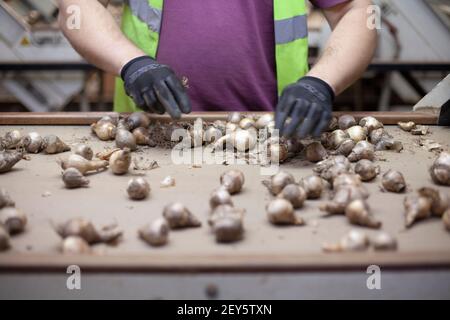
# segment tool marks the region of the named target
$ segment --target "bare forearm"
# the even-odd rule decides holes
[[[72,45],[86,60],[104,70],[118,75],[125,64],[132,59],[146,54],[129,41],[123,34],[111,15],[107,10],[99,1],[87,0],[58,0],[60,10],[59,23],[63,32]],[[68,8],[74,5],[80,9],[80,28],[73,30],[67,22],[71,17],[71,13],[68,12]],[[100,1],[104,3],[108,1]]]
[[[327,44],[323,54],[316,65],[312,68],[308,75],[320,78],[330,84],[337,95],[343,91],[360,77],[372,59],[376,47],[377,39],[377,32],[368,28],[367,23],[368,15],[367,10],[368,6],[372,4],[370,0],[354,0],[332,9],[326,10],[325,14],[333,30],[332,34]]]

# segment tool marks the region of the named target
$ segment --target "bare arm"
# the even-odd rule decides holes
[[[111,15],[105,7],[110,0],[57,0],[60,11],[59,20],[60,26],[63,32],[74,48],[89,62],[108,72],[119,75],[122,68],[126,63],[134,58],[145,55],[145,53],[137,47],[125,37]],[[72,6],[78,6],[81,20],[81,28],[77,29],[70,29],[67,20],[73,18],[68,10]]]
[[[308,75],[320,78],[330,84],[336,94],[339,94],[360,77],[372,59],[377,43],[377,34],[376,30],[370,30],[367,25],[368,14],[367,9],[369,5],[373,5],[371,0],[353,0],[323,11],[333,31],[325,49],[323,54],[316,65],[312,68]]]

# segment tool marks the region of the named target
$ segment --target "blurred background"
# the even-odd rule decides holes
[[[112,110],[114,76],[103,72],[85,62],[71,47],[58,28],[57,21],[58,10],[53,0],[0,0],[0,111],[105,111]],[[450,72],[450,0],[374,0],[381,10],[381,29],[379,33],[379,46],[374,60],[362,78],[336,100],[336,110],[397,111],[407,111]],[[309,21],[310,63],[313,64],[323,49],[330,32],[329,27],[320,12],[310,7]],[[120,21],[122,1],[113,1],[108,10]]]

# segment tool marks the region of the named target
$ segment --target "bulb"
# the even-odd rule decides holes
[[[338,122],[339,129],[344,130],[345,130],[353,126],[357,125],[357,123],[354,117],[350,115],[341,115],[343,116],[339,117]]]
[[[307,199],[317,199],[321,197],[322,192],[324,188],[322,179],[320,177],[313,175],[301,179],[300,184],[304,189],[306,193]]]
[[[166,219],[171,229],[175,229],[193,227],[200,227],[201,223],[184,205],[178,202],[176,202],[168,205],[164,208],[163,213],[164,218]]]
[[[346,157],[351,153],[356,144],[354,140],[350,139],[345,139],[340,145],[332,154],[337,155],[342,155]]]
[[[413,129],[415,128],[416,124],[414,122],[410,121],[408,122],[398,122],[398,126],[403,130],[409,132]]]
[[[65,170],[69,168],[74,168],[78,169],[78,171],[84,175],[89,172],[94,171],[98,171],[106,169],[108,166],[108,161],[100,160],[87,160],[80,155],[72,154],[68,158],[64,160],[60,160],[61,167]]]
[[[406,188],[406,183],[402,173],[392,170],[388,170],[382,177],[382,185],[384,189],[390,192],[398,193],[403,192]]]
[[[105,243],[112,243],[117,241],[121,237],[123,232],[115,225],[107,226],[100,228],[95,227],[93,223],[89,220],[82,218],[74,218],[62,223],[54,226],[55,231],[64,239],[72,236],[81,238],[89,244],[93,244],[102,242]]]
[[[366,141],[361,141],[357,143],[348,157],[348,160],[352,162],[356,162],[363,159],[372,160],[374,160],[375,156],[375,150],[373,145]]]
[[[169,233],[170,227],[165,218],[159,218],[147,225],[139,229],[138,233],[141,239],[147,243],[152,246],[162,246],[168,243]]]
[[[236,217],[232,215],[226,215],[216,220],[213,225],[213,232],[215,235],[216,241],[220,243],[229,243],[238,241],[242,239],[244,232],[243,224],[242,219]]]
[[[233,204],[230,193],[225,189],[226,188],[221,187],[212,192],[210,196],[210,201],[209,201],[211,209],[213,209],[221,205],[225,205],[226,204],[232,206],[233,206]]]
[[[382,223],[375,218],[372,214],[368,205],[365,201],[361,199],[357,199],[349,203],[345,209],[345,213],[347,218],[350,223],[371,228],[378,229],[381,227]]]
[[[270,123],[274,121],[274,115],[271,113],[265,113],[258,118],[255,124],[255,127],[260,130],[266,128]]]
[[[273,195],[277,195],[283,190],[285,186],[295,183],[295,180],[292,174],[289,173],[284,171],[279,171],[278,173],[272,176],[270,181],[268,182],[263,182],[269,190]]]
[[[128,184],[127,188],[127,192],[130,198],[134,200],[141,200],[146,198],[149,194],[151,189],[149,184],[148,183],[144,178],[140,177],[136,178],[134,178],[129,181]]]
[[[21,132],[17,130],[13,130],[13,131],[8,132],[4,135],[6,136],[0,140],[1,141],[0,146],[4,149],[12,149],[18,147],[22,140],[22,136]]]
[[[357,230],[351,230],[344,236],[340,239],[338,243],[330,244],[324,244],[322,248],[325,252],[334,252],[355,251],[363,251],[368,249],[369,245],[369,240],[368,236],[364,232]]]
[[[414,195],[410,195],[412,196],[408,196],[404,199],[405,217],[405,226],[408,228],[412,226],[416,221],[427,218],[431,216],[431,202],[428,198],[420,196]]]
[[[320,210],[325,211],[330,215],[340,215],[344,214],[347,207],[352,201],[357,200],[364,200],[368,198],[368,194],[363,188],[352,185],[347,185],[338,188],[335,192],[331,201],[325,204],[320,206]]]
[[[203,139],[205,143],[210,144],[215,142],[222,137],[223,133],[222,132],[219,128],[212,126],[210,126],[205,130]]]
[[[300,208],[302,207],[306,199],[306,192],[302,187],[295,184],[290,184],[286,186],[285,186],[282,191],[278,194],[278,197],[289,201],[295,209]]]
[[[10,234],[15,234],[22,233],[25,229],[27,222],[27,218],[25,214],[20,210],[14,207],[5,207],[0,210],[0,223],[6,230]]]
[[[239,123],[239,127],[242,129],[246,130],[250,128],[255,126],[255,121],[253,119],[249,118],[243,118]]]
[[[267,150],[267,155],[270,161],[270,163],[274,164],[278,163],[282,163],[287,160],[289,153],[288,147],[286,144],[282,143],[278,143],[272,144],[272,143],[268,145]]]
[[[77,236],[70,236],[68,237],[63,239],[62,246],[62,254],[73,255],[88,254],[92,253],[90,245],[82,238]]]
[[[133,130],[132,133],[135,139],[137,145],[145,145],[150,147],[154,147],[156,146],[156,142],[150,137],[150,130],[147,128],[142,127],[138,127]]]
[[[388,233],[381,231],[383,232],[378,232],[371,240],[371,242],[375,250],[396,250],[397,248],[397,241],[395,237]]]
[[[74,153],[79,155],[88,160],[92,160],[93,158],[93,153],[92,149],[88,146],[84,144],[79,144],[74,147]]]
[[[64,183],[66,187],[66,188],[70,189],[75,188],[85,187],[89,185],[89,180],[83,176],[81,172],[78,169],[74,168],[68,168],[63,172],[62,177]]]
[[[226,120],[230,123],[237,124],[241,121],[242,117],[242,115],[238,112],[233,112],[228,115],[228,120]]]
[[[441,152],[441,153],[438,157],[434,162],[429,171],[431,176],[433,180],[436,184],[450,186],[450,153],[445,152]]]
[[[441,217],[444,213],[450,206],[450,199],[448,195],[442,191],[432,188],[427,187],[423,187],[418,190],[418,194],[423,197],[425,197],[429,199],[431,203],[431,211],[434,216],[436,216]]]
[[[346,140],[350,138],[348,134],[344,131],[339,129],[334,131],[328,136],[328,141],[326,145],[330,147],[331,149],[335,150]]]
[[[24,156],[22,152],[18,152],[0,151],[0,173],[5,173],[11,170],[18,162],[24,158]]]
[[[237,170],[230,170],[223,173],[220,178],[220,182],[223,187],[231,194],[235,194],[240,192],[244,184],[245,180],[244,174],[241,171]]]
[[[360,126],[367,128],[367,129],[369,133],[376,129],[383,128],[383,124],[375,118],[370,116],[369,116],[361,119],[359,123]]]
[[[231,141],[233,146],[237,151],[241,152],[245,152],[249,150],[253,150],[255,148],[257,141],[256,132],[248,130],[237,130],[232,133],[231,137]]]
[[[318,162],[324,160],[327,156],[327,152],[320,142],[313,142],[306,147],[306,157],[308,161],[313,162]]]
[[[35,132],[31,132],[24,137],[22,141],[22,144],[26,151],[30,153],[39,153],[42,149],[43,142],[43,138],[39,133]]]
[[[118,129],[116,134],[115,141],[117,148],[123,149],[128,147],[131,151],[135,151],[137,148],[136,140],[133,134],[130,132],[126,130],[122,129]]]
[[[355,166],[355,173],[359,175],[362,181],[366,182],[375,179],[376,177],[380,172],[380,167],[375,165],[372,161],[365,159],[358,161]]]
[[[175,180],[172,176],[166,176],[160,183],[160,187],[163,188],[167,188],[172,187],[176,185],[176,181]]]
[[[353,141],[356,142],[356,143],[367,139],[367,133],[368,135],[367,129],[357,125],[356,125],[347,129],[346,132]]]
[[[43,150],[48,154],[54,154],[66,152],[71,150],[71,148],[67,145],[58,137],[54,135],[48,135],[44,137],[44,138],[42,146]]]
[[[112,172],[117,175],[122,175],[127,173],[131,164],[132,159],[130,149],[126,148],[122,149],[124,150],[120,150],[112,154],[109,160],[109,166]]]
[[[133,112],[126,120],[126,122],[129,129],[131,131],[139,127],[148,128],[150,124],[150,119],[146,113],[142,112]]]
[[[100,140],[105,141],[112,140],[116,137],[117,128],[115,124],[106,120],[102,121],[98,121],[98,122],[91,125],[91,129]]]
[[[275,199],[270,202],[266,207],[267,215],[269,220],[272,224],[279,225],[303,225],[304,223],[303,219],[295,215],[294,209],[291,203],[284,199]]]

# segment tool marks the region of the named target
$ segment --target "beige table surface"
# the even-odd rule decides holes
[[[260,175],[260,167],[248,165],[229,166],[219,165],[204,165],[200,168],[193,168],[188,165],[173,165],[170,158],[170,150],[154,149],[145,149],[133,155],[145,161],[156,160],[161,167],[148,171],[132,171],[124,176],[115,176],[109,171],[91,175],[89,188],[70,190],[64,188],[60,175],[61,170],[55,160],[61,157],[67,157],[70,153],[55,155],[31,154],[31,161],[20,161],[10,173],[0,175],[0,186],[6,188],[18,206],[28,215],[29,221],[26,232],[12,239],[12,249],[0,255],[0,270],[44,270],[58,268],[75,262],[91,270],[156,270],[169,272],[183,270],[239,270],[243,271],[262,270],[338,269],[355,268],[375,263],[391,267],[450,267],[450,233],[446,231],[440,219],[427,219],[406,231],[403,226],[403,194],[384,193],[379,191],[380,178],[366,185],[371,193],[369,201],[374,213],[383,223],[383,229],[397,236],[399,243],[399,251],[383,253],[370,251],[360,253],[328,254],[321,251],[323,241],[333,242],[352,228],[360,228],[349,225],[343,216],[324,217],[318,207],[327,197],[319,201],[307,201],[305,207],[297,211],[307,220],[307,225],[298,227],[274,227],[268,223],[265,213],[265,206],[271,198],[261,181],[267,178]],[[246,209],[244,240],[233,244],[217,244],[207,224],[209,192],[219,185],[219,177],[222,172],[233,167],[241,169],[245,174],[246,182],[243,192],[233,197],[235,205]],[[100,225],[117,222],[124,231],[123,240],[116,246],[96,245],[93,255],[78,257],[61,255],[59,251],[60,239],[50,226],[50,221],[60,222],[79,216],[89,218]],[[436,155],[421,148],[415,142],[418,138],[389,125],[388,131],[402,141],[405,148],[401,153],[382,152],[377,155],[386,161],[377,161],[383,172],[389,169],[401,170],[406,177],[409,193],[422,186],[434,186],[427,171]],[[150,247],[137,238],[137,229],[161,215],[163,206],[173,201],[181,201],[203,221],[203,227],[170,232],[170,244],[161,248]],[[23,133],[37,131],[43,135],[51,133],[58,135],[70,145],[86,140],[96,153],[112,143],[101,142],[91,135],[89,126],[0,126],[0,135],[12,129],[20,129]],[[143,175],[152,187],[151,196],[146,200],[139,202],[128,200],[125,189],[130,177]],[[311,174],[313,165],[299,158],[282,165],[282,169],[289,171],[298,179]],[[446,151],[450,150],[450,128],[432,127],[429,138],[441,143]],[[176,178],[176,187],[163,189],[158,184],[167,174]],[[376,231],[363,228],[370,236]],[[449,187],[438,187],[449,193]]]

